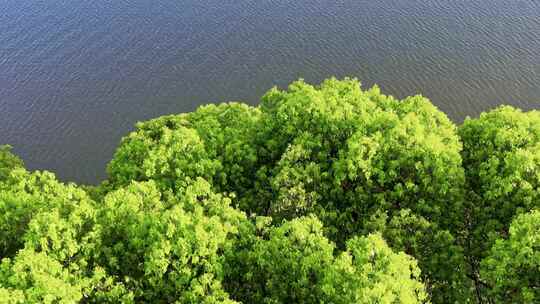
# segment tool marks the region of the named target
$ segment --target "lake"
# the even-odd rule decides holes
[[[403,0],[297,1],[273,0],[246,1],[238,0],[104,0],[82,1],[58,0],[1,0],[0,16],[0,143],[10,143],[31,169],[47,169],[55,172],[63,180],[94,184],[105,177],[105,168],[121,138],[133,129],[135,122],[166,114],[192,111],[199,105],[211,102],[242,101],[255,105],[261,95],[274,85],[283,87],[299,77],[315,84],[330,76],[353,76],[359,78],[365,88],[377,83],[385,93],[400,97],[422,93],[457,122],[501,104],[510,104],[528,110],[540,107],[540,0]]]

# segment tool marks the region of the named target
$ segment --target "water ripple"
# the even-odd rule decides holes
[[[4,0],[0,18],[0,143],[11,143],[31,168],[53,169],[64,179],[93,183],[104,177],[104,168],[121,136],[131,129],[135,121],[173,112],[191,111],[201,103],[240,100],[255,104],[265,91],[274,85],[284,86],[299,76],[314,83],[330,76],[357,76],[366,88],[377,82],[385,92],[400,97],[420,93],[430,98],[456,122],[505,102],[527,109],[540,107],[540,2],[532,0],[509,1],[495,0],[442,1],[408,0],[351,1],[279,0],[258,1],[236,0],[162,0],[74,1]]]

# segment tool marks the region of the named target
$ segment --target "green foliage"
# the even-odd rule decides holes
[[[254,182],[256,170],[259,166],[260,161],[258,157],[255,143],[258,139],[256,135],[257,129],[260,125],[260,118],[261,114],[258,108],[254,108],[243,104],[233,102],[219,105],[208,105],[200,107],[197,111],[190,113],[188,118],[192,128],[196,130],[204,143],[206,150],[212,159],[218,160],[221,165],[220,178],[216,179],[212,186],[222,191],[232,191],[243,197],[248,192],[254,191]]]
[[[491,246],[496,239],[505,234],[514,215],[540,207],[540,111],[525,112],[505,106],[483,114],[477,119],[467,119],[459,131],[464,144],[463,155],[464,165],[467,176],[468,191],[470,191],[468,209],[470,213],[472,241],[477,247],[474,254],[480,256]]]
[[[197,179],[175,198],[163,196],[151,182],[144,184],[135,184],[108,194],[100,204],[96,204],[81,190],[72,185],[65,185],[57,182],[52,174],[45,172],[30,173],[22,169],[12,171],[5,181],[0,184],[1,235],[2,245],[2,272],[0,276],[2,290],[14,304],[19,299],[21,303],[69,303],[80,301],[84,296],[88,301],[117,303],[121,298],[124,302],[136,301],[194,303],[228,303],[227,295],[221,290],[219,278],[221,274],[219,251],[223,250],[228,236],[236,231],[236,227],[243,218],[242,214],[229,207],[230,199],[212,193],[208,184],[202,180]]]
[[[406,209],[420,218],[428,220],[434,235],[444,235],[448,244],[454,248],[452,263],[463,257],[454,233],[462,228],[462,197],[464,178],[460,152],[461,145],[454,125],[424,97],[416,96],[401,101],[381,94],[377,87],[363,92],[357,80],[347,79],[341,81],[330,79],[315,87],[300,81],[291,84],[287,91],[272,89],[264,96],[260,107],[254,108],[235,103],[205,106],[192,113],[163,117],[136,125],[138,129],[124,139],[109,166],[110,181],[113,188],[129,184],[131,180],[141,181],[154,180],[162,191],[181,192],[194,178],[201,177],[208,181],[216,192],[234,193],[236,206],[248,213],[270,216],[277,222],[313,213],[324,222],[328,236],[342,249],[350,235],[373,232],[366,225],[375,212],[385,212],[390,220]],[[436,266],[438,262],[428,260],[432,256],[421,259],[421,265],[434,293],[440,293],[442,289],[469,290],[455,287],[468,284],[468,280],[462,281],[448,271],[442,271]],[[436,255],[446,255],[446,249],[423,238],[406,252],[420,258],[421,252],[440,250]],[[448,276],[434,281],[435,274]],[[389,240],[392,247],[401,240]],[[446,264],[447,269],[453,269],[456,265]]]
[[[23,169],[14,169],[0,184],[0,258],[11,257],[15,254],[17,250],[21,249],[23,244],[23,237],[28,228],[28,224],[37,213],[53,209],[57,209],[63,213],[69,212],[75,208],[80,204],[90,201],[85,192],[79,189],[73,184],[66,185],[58,182],[53,174],[46,172],[36,172],[30,173]]]
[[[109,173],[113,182],[119,185],[126,185],[133,181],[142,181],[155,180],[162,189],[171,189],[178,191],[184,188],[196,177],[203,177],[210,181],[221,167],[219,162],[210,158],[200,138],[195,130],[181,126],[176,129],[172,130],[160,123],[161,118],[146,124],[138,124],[140,131],[132,133],[124,139],[113,160],[109,166]]]
[[[399,213],[391,217],[387,213],[375,212],[367,223],[368,231],[379,231],[388,242],[392,244],[393,249],[405,252],[414,255],[425,272],[425,280],[431,299],[434,303],[448,303],[457,302],[464,303],[473,297],[472,282],[468,277],[468,269],[463,249],[456,238],[450,231],[439,228],[436,222],[432,222],[421,216],[414,214],[410,209],[402,209]]]
[[[22,250],[12,263],[9,259],[3,259],[0,268],[0,283],[2,287],[0,289],[0,303],[45,303],[49,304],[58,303],[74,303],[80,301],[83,296],[84,281],[72,275],[64,268],[62,264],[44,253],[38,253],[27,250]]]
[[[24,163],[20,158],[15,155],[11,153],[11,146],[7,145],[0,145],[0,182],[6,178],[13,169],[20,168],[24,168]]]
[[[534,211],[517,216],[512,222],[509,231],[509,235],[508,239],[498,239],[490,251],[488,257],[482,261],[482,277],[486,282],[490,288],[490,293],[497,303],[535,303],[540,302],[540,211]]]
[[[230,253],[227,287],[236,298],[244,303],[423,303],[426,298],[423,285],[419,280],[420,272],[412,258],[402,253],[396,254],[389,248],[379,235],[370,235],[366,237],[356,237],[347,242],[347,251],[334,256],[335,246],[323,234],[321,222],[314,218],[298,218],[277,227],[258,226],[256,237],[253,233],[247,233],[248,239],[240,241],[241,246],[235,248],[235,252]]]
[[[231,103],[216,106],[210,105],[199,108],[195,113],[166,116],[137,124],[137,130],[124,138],[108,168],[112,186],[126,185],[133,181],[155,180],[162,189],[170,189],[174,191],[180,191],[196,178],[201,177],[210,182],[218,189],[233,190],[240,193],[252,190],[253,169],[257,159],[256,151],[252,147],[254,125],[258,118],[259,111],[243,104]]]
[[[0,276],[0,288],[6,295],[6,303],[72,303],[82,301],[104,274],[93,268],[92,259],[92,250],[99,244],[97,235],[93,232],[97,205],[83,191],[72,184],[66,185],[57,181],[52,173],[44,172],[27,172],[23,168],[12,171],[6,180],[0,184],[0,209],[2,213],[1,223],[2,257]]]
[[[305,202],[300,208],[303,214],[317,208],[318,213],[343,236],[362,229],[357,219],[366,218],[376,210],[399,210],[403,208],[409,208],[449,227],[455,225],[456,214],[460,207],[459,197],[463,180],[460,152],[461,146],[453,124],[425,98],[418,96],[399,101],[391,97],[382,95],[376,87],[363,92],[356,80],[339,81],[331,79],[316,87],[300,82],[293,83],[286,92],[271,90],[263,99],[262,108],[265,115],[263,138],[268,138],[263,147],[275,160],[274,168],[263,178],[267,178],[274,198],[270,210],[289,210],[291,201]],[[339,214],[322,214],[336,209]],[[250,208],[261,213],[260,206]],[[273,216],[281,216],[280,212],[269,213]]]
[[[271,161],[258,171],[258,196],[246,200],[252,204],[242,207],[248,211],[269,215],[276,219],[288,219],[312,213],[317,215],[326,225],[328,235],[342,248],[350,235],[369,233],[376,230],[368,224],[375,213],[386,214],[388,222],[401,215],[401,211],[406,210],[429,226],[431,238],[443,238],[449,249],[423,235],[413,241],[403,239],[409,236],[406,228],[387,241],[392,245],[418,258],[430,290],[434,296],[443,298],[447,301],[460,301],[469,296],[468,279],[455,275],[453,269],[463,269],[464,261],[455,233],[462,228],[462,199],[464,176],[460,155],[461,145],[454,125],[426,99],[420,96],[411,97],[401,101],[381,94],[377,87],[363,92],[355,79],[340,81],[331,78],[316,88],[301,81],[291,84],[287,91],[272,90],[264,96],[262,101],[263,121],[259,137],[263,142],[259,152]],[[411,246],[399,246],[404,242],[409,242]],[[393,230],[400,230],[400,226],[394,225]],[[452,259],[441,258],[451,254]]]
[[[230,199],[211,192],[209,184],[199,178],[182,193],[180,199],[163,196],[152,183],[133,184],[124,189],[120,189],[105,196],[103,209],[96,215],[101,234],[98,260],[109,275],[114,277],[117,282],[132,292],[136,302],[163,303],[232,303],[221,287],[222,267],[220,253],[227,245],[227,239],[237,232],[237,227],[244,218],[242,214],[229,206]]]
[[[478,119],[467,119],[458,130],[463,142],[463,164],[466,174],[466,183],[467,199],[464,212],[467,226],[464,230],[467,234],[465,247],[477,291],[485,298],[487,289],[480,274],[480,263],[494,244],[496,240],[507,235],[510,223],[515,216],[540,207],[540,113],[536,111],[524,112],[508,106],[503,106],[483,114]]]
[[[399,100],[382,94],[377,87],[363,91],[355,78],[341,80],[329,79],[316,87],[297,80],[285,90],[272,89],[263,96],[260,106],[254,107],[235,102],[203,106],[191,113],[165,116],[137,124],[136,130],[123,139],[108,167],[109,178],[96,187],[61,183],[49,172],[27,172],[8,146],[0,146],[0,303],[409,303],[538,302],[539,277],[538,230],[540,201],[540,112],[525,112],[504,106],[467,121],[458,128],[422,95]]]

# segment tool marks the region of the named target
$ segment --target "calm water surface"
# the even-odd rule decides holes
[[[105,167],[121,137],[131,130],[135,122],[164,114],[189,111],[204,103],[240,100],[254,105],[265,91],[274,85],[283,86],[300,77],[310,82],[318,82],[331,75],[360,77],[365,87],[377,82],[386,93],[401,97],[421,92],[457,122],[503,103],[511,104],[526,109],[540,108],[540,0],[351,0],[347,1],[267,0],[252,1],[236,0],[95,0],[91,1],[51,0],[1,0],[0,5],[0,143],[10,143],[31,169],[47,169],[56,172],[62,180],[93,183],[105,177]]]

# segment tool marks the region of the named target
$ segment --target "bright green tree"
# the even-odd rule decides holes
[[[467,202],[464,213],[467,224],[466,231],[468,235],[465,247],[472,273],[480,294],[485,289],[479,274],[480,262],[485,256],[496,240],[507,235],[511,220],[517,215],[540,207],[540,111],[523,112],[508,106],[503,106],[488,112],[482,113],[478,119],[467,119],[458,130],[463,142],[463,164],[466,174]]]
[[[508,239],[498,239],[487,256],[482,262],[482,277],[489,289],[489,294],[496,303],[538,303],[540,300],[540,211],[532,211],[532,212],[519,215],[512,222],[510,226]]]
[[[52,173],[44,172],[28,172],[23,169],[15,169],[0,185],[0,228],[1,241],[0,292],[6,295],[1,299],[8,303],[75,303],[83,300],[100,276],[99,272],[93,273],[91,252],[96,244],[96,235],[92,234],[96,205],[83,191],[72,184],[67,185],[57,181]]]
[[[460,205],[460,196],[464,178],[460,153],[461,145],[453,124],[425,98],[417,96],[400,101],[381,94],[377,87],[363,92],[355,79],[341,81],[330,79],[315,87],[300,81],[292,84],[287,91],[272,90],[264,96],[261,106],[264,116],[261,137],[266,140],[260,150],[268,154],[272,168],[264,178],[268,179],[272,199],[269,214],[279,217],[282,210],[299,210],[299,214],[322,207],[323,219],[334,220],[333,226],[341,233],[346,232],[350,233],[362,229],[361,218],[366,218],[376,210],[398,210],[408,208],[437,222],[446,227],[455,227]],[[252,208],[262,214],[261,206],[254,199]],[[287,211],[283,217],[291,217],[291,211]]]
[[[0,186],[0,205],[2,213],[2,258],[0,270],[0,295],[10,303],[136,303],[140,302],[165,303],[233,303],[221,287],[222,267],[221,254],[229,245],[228,240],[246,220],[242,213],[230,207],[230,198],[212,193],[208,183],[199,177],[175,195],[160,192],[154,182],[134,183],[107,194],[101,202],[95,203],[81,190],[72,185],[67,185],[57,182],[52,174],[45,172],[28,172],[23,169],[12,170],[9,176]]]
[[[132,294],[135,302],[162,303],[232,303],[221,287],[222,267],[220,252],[224,251],[228,245],[227,240],[238,231],[238,227],[245,219],[243,214],[230,207],[230,199],[212,192],[208,183],[201,179],[197,179],[185,188],[184,192],[174,196],[160,193],[153,182],[135,183],[110,193],[104,199],[103,206],[97,214],[97,224],[100,234],[100,242],[97,255],[97,262],[114,281]],[[113,303],[117,290],[112,296],[105,293],[99,296]]]
[[[6,257],[12,257],[23,245],[24,235],[32,218],[41,212],[57,208],[61,213],[68,213],[75,209],[81,204],[92,204],[90,199],[83,190],[79,189],[73,184],[65,184],[58,182],[53,174],[48,172],[29,172],[24,169],[16,169],[11,171],[5,179],[0,182],[0,259]]]
[[[0,303],[4,304],[27,303],[44,303],[48,304],[59,303],[76,303],[82,301],[85,282],[79,278],[69,273],[60,262],[44,253],[38,253],[28,250],[21,250],[13,261],[9,259],[3,259],[0,265]]]
[[[424,287],[419,278],[420,272],[414,259],[402,253],[394,253],[377,233],[366,237],[356,237],[348,241],[346,251],[335,254],[336,246],[323,235],[322,223],[315,218],[310,217],[291,220],[277,227],[269,227],[263,224],[254,227],[255,231],[247,234],[247,238],[241,239],[239,246],[234,248],[227,265],[228,269],[225,283],[232,296],[244,303],[405,303],[423,303],[426,299]]]
[[[24,164],[22,160],[11,152],[11,146],[7,145],[0,145],[0,181],[1,181],[9,176],[9,172],[16,168],[23,168]]]
[[[470,281],[463,275],[455,275],[454,269],[464,269],[465,265],[457,234],[462,230],[462,200],[464,177],[460,154],[461,144],[454,125],[424,97],[416,96],[400,100],[381,94],[378,88],[362,90],[358,81],[330,79],[315,87],[301,81],[293,82],[285,92],[273,88],[263,97],[261,105],[255,108],[235,103],[205,106],[192,113],[168,116],[138,124],[137,130],[125,138],[109,166],[110,184],[113,188],[127,184],[132,180],[142,181],[154,180],[162,191],[179,192],[196,177],[202,177],[210,183],[214,191],[234,193],[236,206],[250,214],[270,216],[277,222],[313,213],[324,222],[326,234],[343,250],[349,236],[381,231],[388,225],[379,218],[376,224],[371,222],[374,214],[384,214],[389,223],[404,210],[420,221],[427,222],[429,237],[410,238],[406,231],[391,234],[389,245],[418,258],[430,292],[442,302],[460,300],[469,297]]]
[[[210,182],[215,189],[242,193],[253,190],[254,172],[257,156],[252,143],[255,137],[253,133],[259,114],[257,109],[238,103],[203,106],[193,113],[167,116],[137,124],[137,130],[124,138],[108,168],[112,187],[126,185],[133,181],[141,181],[154,180],[163,189],[170,189],[174,191],[180,191],[196,178],[201,177]]]
[[[363,91],[355,79],[328,79],[319,86],[309,85],[301,81],[291,84],[286,92],[274,89],[264,96],[260,107],[264,115],[258,136],[262,144],[258,146],[259,156],[269,161],[257,171],[258,195],[247,200],[251,205],[242,207],[255,213],[268,215],[278,220],[314,213],[324,222],[329,236],[342,248],[350,235],[381,231],[392,247],[412,255],[418,259],[430,292],[436,302],[464,301],[470,297],[470,282],[464,271],[466,266],[457,234],[462,230],[462,200],[464,177],[460,154],[461,144],[454,124],[425,98],[417,96],[400,100],[381,94],[377,87]],[[422,228],[416,236],[410,232],[411,227],[399,224],[404,210],[408,213],[414,229]],[[376,214],[384,215],[373,221]],[[385,233],[390,225],[393,232]]]
[[[430,300],[435,303],[508,302],[536,302],[538,297],[538,228],[540,201],[540,111],[525,112],[509,107],[501,107],[468,120],[458,128],[422,95],[399,99],[381,94],[377,86],[364,91],[356,79],[331,79],[315,86],[296,80],[285,91],[275,88],[266,93],[257,108],[236,102],[203,106],[191,113],[164,116],[138,124],[122,141],[108,167],[109,178],[98,186],[80,186],[58,182],[52,173],[24,170],[22,161],[10,152],[10,146],[0,146],[0,303],[236,303],[416,303]]]
[[[492,111],[484,113],[477,119],[467,119],[459,130],[464,145],[463,158],[470,198],[468,207],[473,221],[472,231],[475,243],[479,244],[478,252],[483,252],[499,237],[501,232],[507,231],[511,220],[515,214],[526,212],[539,206],[540,168],[540,111],[524,112],[508,106],[503,106]]]

